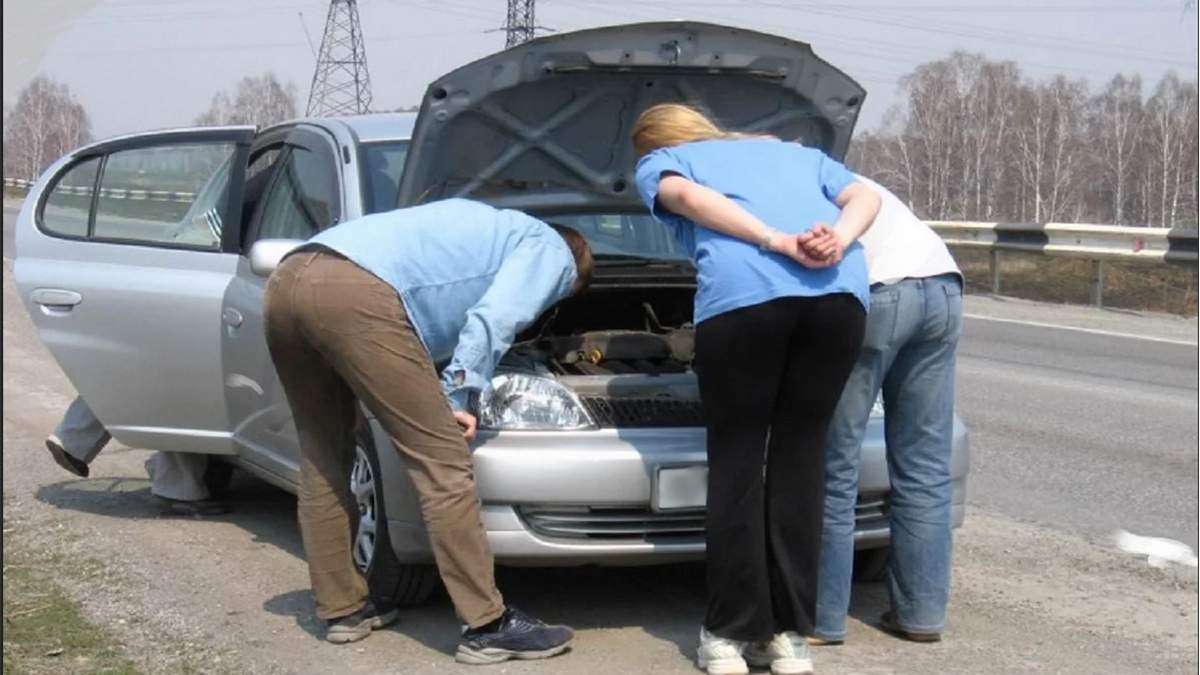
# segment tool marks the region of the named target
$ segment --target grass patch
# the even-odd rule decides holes
[[[41,561],[20,538],[5,534],[3,551],[3,672],[11,675],[52,673],[70,675],[88,673],[119,675],[137,675],[140,671],[123,653],[121,646],[106,630],[91,623],[82,613],[79,607],[52,578],[53,569],[64,567],[66,561]]]
[[[1103,294],[1103,305],[1109,308],[1170,313],[1185,316],[1195,316],[1197,312],[1197,269],[1173,265],[1106,261]],[[1049,256],[1033,253],[1002,251],[1000,257],[1001,295],[1045,302],[1086,305],[1091,303],[1092,264],[1090,260]],[[992,292],[988,250],[952,247],[951,251],[966,277],[968,292],[986,294]]]

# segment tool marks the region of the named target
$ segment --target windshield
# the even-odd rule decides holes
[[[573,214],[552,216],[544,219],[576,229],[587,238],[598,260],[628,261],[635,259],[686,261],[690,257],[667,227],[655,220],[647,213],[628,214]],[[393,141],[362,144],[362,158],[365,171],[362,190],[366,214],[377,213],[395,208],[398,190],[409,146],[408,141]]]
[[[689,256],[667,227],[647,214],[606,214],[558,215],[546,219],[575,229],[587,238],[597,259],[602,262],[605,257],[618,259],[639,258],[680,261],[688,260]]]

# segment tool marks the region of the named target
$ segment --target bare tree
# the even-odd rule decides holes
[[[1093,142],[1094,173],[1108,199],[1104,200],[1107,207],[1101,213],[1105,220],[1118,224],[1126,223],[1128,205],[1132,195],[1131,187],[1136,179],[1135,153],[1139,140],[1143,110],[1141,78],[1137,76],[1116,75],[1101,93],[1090,101],[1088,117],[1089,135]]]
[[[1018,155],[1017,164],[1020,181],[1020,219],[1044,222],[1057,220],[1072,211],[1072,205],[1078,203],[1079,196],[1076,192],[1083,147],[1083,112],[1087,99],[1086,84],[1081,81],[1071,81],[1058,75],[1049,82],[1026,86],[1020,97],[1014,130]]]
[[[1147,152],[1148,190],[1147,216],[1162,227],[1174,226],[1178,218],[1185,166],[1196,159],[1194,151],[1185,159],[1185,152],[1194,145],[1194,139],[1186,138],[1192,125],[1190,118],[1196,117],[1196,84],[1182,82],[1174,73],[1168,73],[1160,82],[1146,105],[1143,128]]]
[[[248,124],[264,127],[296,117],[296,86],[292,83],[282,85],[273,73],[268,72],[258,77],[246,77],[241,80],[232,94],[222,91],[215,94],[208,110],[195,119],[195,124],[203,126],[233,124]]]
[[[65,84],[57,83],[43,75],[32,80],[21,92],[15,104],[5,116],[3,168],[5,176],[33,179],[58,158],[91,140],[91,122],[82,105],[77,102]]]

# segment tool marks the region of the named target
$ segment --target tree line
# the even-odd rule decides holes
[[[5,106],[3,120],[3,171],[5,177],[32,180],[63,155],[92,141],[91,121],[84,107],[79,103],[66,85],[45,76],[38,76],[22,89],[12,107]],[[193,120],[195,126],[232,125],[253,125],[264,127],[297,117],[296,87],[293,83],[282,84],[272,72],[243,78],[229,91],[218,91],[213,97],[208,108]]]
[[[881,129],[856,135],[846,163],[892,189],[925,219],[996,222],[1078,222],[1166,227],[1197,225],[1198,137],[1197,83],[1168,72],[1149,92],[1139,76],[1116,75],[1094,93],[1085,82],[1060,75],[1037,81],[1024,78],[1015,62],[989,60],[982,55],[957,52],[946,58],[919,66],[900,82],[901,99],[888,111]]]

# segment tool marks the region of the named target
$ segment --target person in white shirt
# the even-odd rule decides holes
[[[853,536],[859,477],[860,447],[874,402],[882,390],[885,414],[885,434],[890,477],[891,545],[888,580],[891,609],[880,619],[884,629],[913,641],[938,641],[944,629],[951,565],[951,447],[954,403],[955,352],[961,330],[963,276],[942,240],[893,194],[873,181],[857,176],[880,195],[883,204],[872,226],[859,240],[866,250],[871,294],[863,347],[841,396],[826,441],[826,498],[814,644],[838,644],[845,640],[854,550]]]

